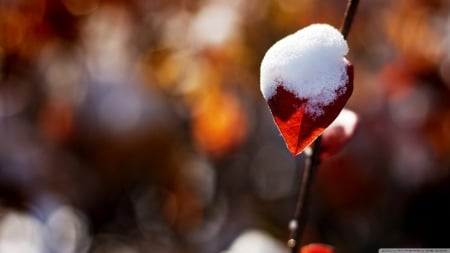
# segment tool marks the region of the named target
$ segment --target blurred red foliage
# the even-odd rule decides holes
[[[300,253],[333,253],[334,251],[332,247],[327,245],[321,244],[309,244],[307,245],[302,247],[300,251]]]

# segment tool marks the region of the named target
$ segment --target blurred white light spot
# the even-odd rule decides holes
[[[43,231],[43,226],[38,220],[29,215],[12,212],[7,214],[1,221],[0,226],[0,253],[39,253],[44,252],[44,242],[42,237]]]
[[[193,39],[194,45],[203,46],[210,46],[220,45],[232,36],[234,31],[236,31],[238,22],[238,17],[236,11],[228,5],[215,3],[205,6],[197,15],[192,22],[190,29],[190,33]]]
[[[62,206],[51,213],[46,223],[47,235],[47,241],[48,247],[54,252],[65,253],[86,252],[89,244],[87,232],[87,226],[83,217],[70,207]]]
[[[297,221],[295,220],[291,220],[289,223],[289,230],[292,231],[296,230],[298,226]]]
[[[273,238],[264,232],[257,230],[250,230],[241,234],[232,244],[229,250],[223,253],[287,253],[287,248],[283,246],[283,244]]]
[[[122,9],[106,5],[104,5],[92,14],[82,28],[83,45],[86,55],[87,65],[93,79],[104,82],[112,82],[123,79],[128,79],[130,68],[134,65],[130,62],[134,54],[133,48],[129,42],[132,31],[132,27],[131,20],[127,13]]]

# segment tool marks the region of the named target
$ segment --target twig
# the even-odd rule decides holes
[[[307,215],[307,207],[309,194],[313,180],[314,175],[316,170],[320,163],[319,152],[320,154],[320,149],[321,137],[318,137],[314,143],[312,149],[308,152],[306,152],[307,156],[300,186],[294,217],[291,221],[289,225],[290,233],[291,233],[288,245],[291,249],[293,253],[297,253],[299,251],[301,238],[305,226],[307,221],[306,217]]]
[[[359,0],[349,0],[347,4],[346,11],[344,16],[344,20],[340,29],[340,30],[344,37],[344,39],[347,39],[349,32],[353,23],[354,15],[355,17],[356,12],[359,2]]]
[[[321,135],[315,141],[310,152],[305,152],[307,156],[303,172],[302,179],[297,199],[296,209],[294,215],[294,217],[289,224],[290,236],[288,243],[288,245],[291,249],[291,253],[298,253],[300,248],[300,244],[304,228],[306,224],[308,198],[314,175],[320,163],[320,159],[319,155],[320,153]],[[343,23],[340,30],[346,40],[347,38],[360,0],[349,0],[347,6]]]

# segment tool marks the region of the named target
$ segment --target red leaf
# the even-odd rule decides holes
[[[322,139],[320,151],[320,155],[321,159],[323,159],[338,152],[350,139],[353,135],[358,124],[359,120],[357,114],[352,111],[347,109],[343,109],[338,116],[324,132],[322,135]]]
[[[334,251],[333,247],[323,244],[316,243],[318,244],[310,244],[302,247],[300,251],[300,253],[333,253]]]
[[[280,84],[277,88],[275,94],[268,100],[268,104],[271,110],[274,120],[278,127],[283,137],[290,152],[294,156],[299,154],[319,136],[323,133],[323,132],[336,118],[348,100],[353,90],[353,66],[348,61],[347,68],[348,81],[342,89],[336,92],[338,98],[332,103],[322,107],[324,114],[317,116],[311,115],[304,110],[309,100],[305,99],[300,99],[292,93],[288,91]]]

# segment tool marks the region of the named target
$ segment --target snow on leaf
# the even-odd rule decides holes
[[[349,140],[353,135],[357,127],[359,120],[357,114],[352,111],[347,109],[343,109],[338,116],[322,134],[322,139],[320,151],[320,156],[322,159],[334,154],[338,152]]]
[[[300,153],[306,147],[314,141],[337,116],[344,106],[353,91],[353,65],[344,57],[348,50],[347,44],[340,32],[331,26],[324,24],[314,24],[302,29],[291,35],[287,36],[276,43],[268,50],[261,63],[261,91],[271,110],[275,121],[286,143],[289,150],[294,156]]]

